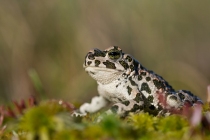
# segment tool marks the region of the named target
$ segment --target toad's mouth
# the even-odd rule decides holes
[[[84,66],[83,64],[83,68],[84,67],[86,72],[88,72],[95,73],[100,71],[101,73],[102,71],[107,72],[113,73],[120,72],[125,72],[123,70],[113,69],[104,67],[100,67],[88,66]]]
[[[124,72],[124,71],[116,69],[114,69],[99,67],[87,66],[86,68],[85,66],[85,71],[94,79],[99,83],[104,84],[102,85],[107,84],[108,84],[115,80],[119,79],[122,75]]]

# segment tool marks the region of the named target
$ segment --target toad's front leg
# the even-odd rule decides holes
[[[107,104],[110,102],[103,97],[101,96],[96,96],[92,98],[91,103],[84,103],[84,104],[80,106],[79,110],[73,113],[73,115],[78,116],[84,116],[88,113],[92,113],[96,112],[107,105]]]

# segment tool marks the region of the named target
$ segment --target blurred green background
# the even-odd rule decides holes
[[[90,99],[92,96],[97,95],[96,82],[85,73],[82,66],[86,53],[93,48],[105,49],[112,45],[120,46],[124,52],[130,53],[146,67],[163,76],[176,89],[186,89],[190,90],[205,100],[207,84],[210,84],[210,20],[210,0],[195,1],[184,0],[160,0],[156,1],[148,0],[111,0],[101,1],[91,0],[87,1],[83,0],[0,0],[0,99],[0,103],[4,103],[12,100],[27,99],[30,95],[39,96],[44,96],[48,98],[64,99],[68,101],[81,103]]]

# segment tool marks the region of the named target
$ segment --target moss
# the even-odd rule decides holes
[[[96,123],[97,118],[102,115],[100,113],[88,115],[84,117],[72,117],[70,111],[62,107],[54,102],[41,102],[39,105],[26,109],[23,114],[15,118],[11,119],[7,119],[1,124],[0,139],[10,139],[15,137],[22,140],[23,139],[31,140],[35,139],[46,140],[50,139],[54,140],[58,139],[65,140],[87,139],[85,140],[98,139],[114,139],[118,140],[147,139],[166,140],[171,139],[176,140],[183,139],[181,140],[198,139],[209,139],[210,137],[209,129],[203,125],[202,127],[202,122],[196,126],[191,126],[190,118],[179,115],[173,115],[166,117],[155,117],[146,113],[130,114],[125,118],[120,118],[116,115],[105,115],[100,123]],[[204,110],[209,110],[208,104],[204,105]],[[4,125],[8,125],[5,130],[2,129]]]

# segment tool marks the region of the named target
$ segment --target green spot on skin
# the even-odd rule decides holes
[[[142,76],[146,76],[146,72],[141,72],[141,74]]]
[[[146,77],[146,81],[150,81],[152,79],[150,77]]]
[[[120,60],[119,63],[125,68],[123,69],[128,69],[129,68],[128,64],[124,61]]]
[[[140,106],[136,104],[134,104],[133,109],[132,107],[131,112],[135,112],[140,109]]]
[[[182,93],[178,93],[178,96],[183,100],[185,97]]]
[[[141,87],[141,91],[145,91],[149,94],[151,94],[151,89],[149,87],[147,83],[142,83]]]
[[[106,68],[115,69],[116,69],[115,64],[107,60],[105,60],[107,61],[102,63],[107,66],[106,67]]]
[[[138,77],[139,82],[141,79],[142,81],[142,76],[140,74]]]
[[[125,58],[129,61],[127,62],[131,62],[132,60],[133,59],[129,56],[128,56]]]
[[[158,115],[158,114],[160,110],[158,109],[147,100],[147,102],[145,102],[144,109],[144,111],[149,113],[150,114],[155,116]]]
[[[99,60],[95,60],[95,66],[98,67],[100,63],[100,61]]]
[[[117,113],[119,107],[116,105],[115,105],[111,107],[111,111],[114,113]]]
[[[130,95],[132,90],[131,87],[127,86],[128,94]]]
[[[141,96],[141,93],[137,93],[135,99],[134,97],[134,101],[136,101],[138,103],[143,100]]]
[[[148,96],[147,100],[152,103],[153,103],[153,101],[154,97],[152,96]]]
[[[132,71],[134,70],[134,65],[130,65],[131,72]]]
[[[137,86],[137,85],[132,79],[132,77],[129,77],[129,80],[132,86]]]
[[[88,61],[87,63],[89,66],[92,62],[93,61]]]
[[[169,97],[169,99],[177,101],[177,97],[172,95],[172,96]]]
[[[128,101],[121,102],[125,105],[127,106],[131,103],[129,101]]]
[[[156,79],[153,80],[155,86],[159,89],[162,88],[164,88],[164,84],[160,81]]]
[[[95,49],[94,52],[94,56],[99,57],[105,57],[106,54],[104,52],[97,49]]]

